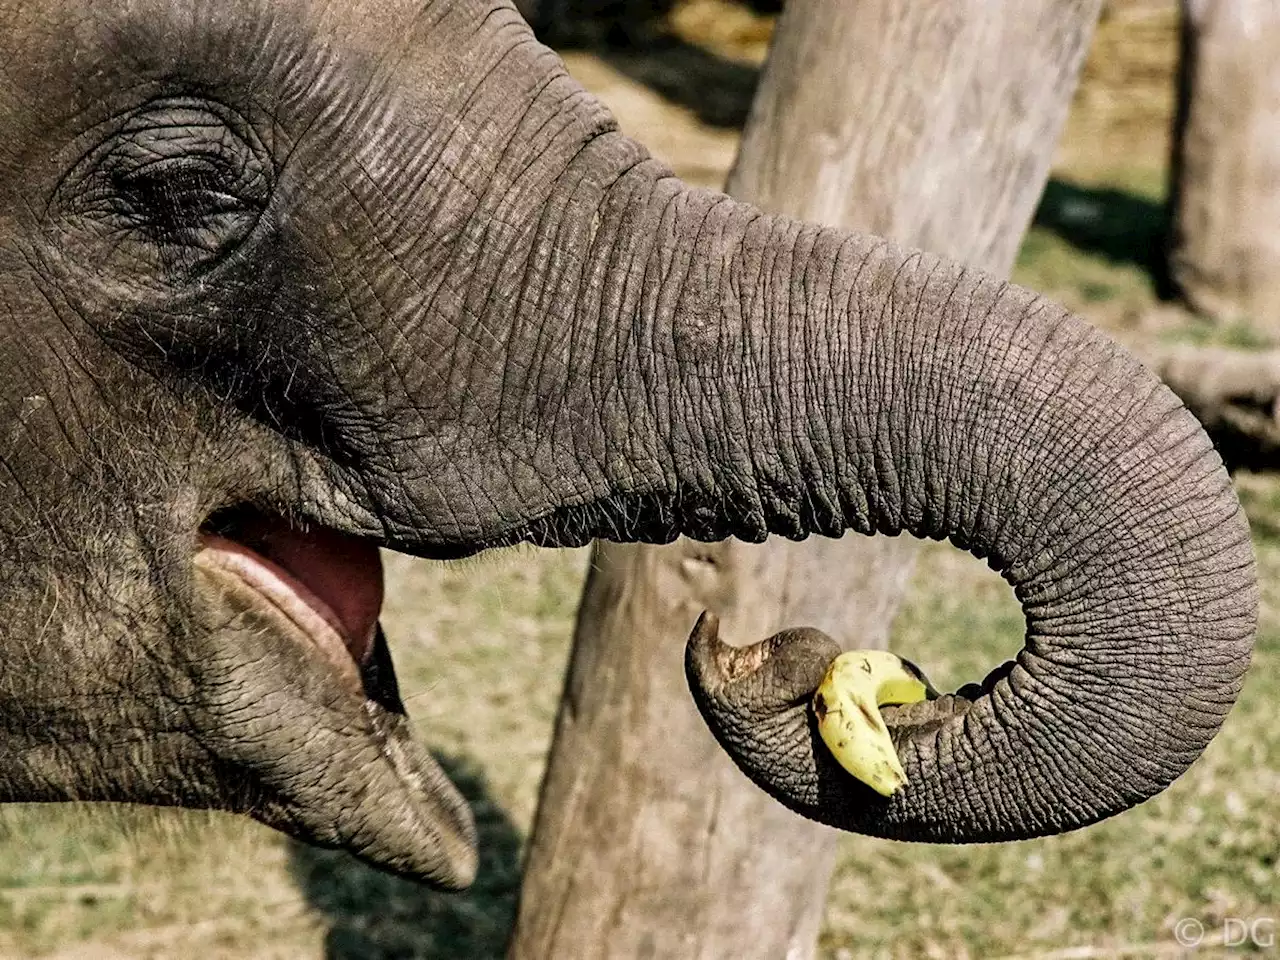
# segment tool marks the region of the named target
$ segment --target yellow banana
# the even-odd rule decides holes
[[[846,771],[886,797],[895,793],[908,782],[878,708],[882,705],[913,703],[926,699],[930,690],[928,682],[915,666],[886,651],[873,650],[843,653],[832,662],[812,701],[821,737],[835,758]]]

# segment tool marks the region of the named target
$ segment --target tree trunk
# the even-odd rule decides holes
[[[1139,350],[1138,355],[1180,398],[1203,425],[1230,471],[1243,468],[1258,472],[1280,470],[1280,350],[1252,351],[1198,346],[1180,345],[1171,347],[1149,347]]]
[[[1274,0],[1183,0],[1182,49],[1172,167],[1169,277],[1177,293],[1195,310],[1220,321],[1248,320],[1261,333],[1280,340],[1280,55],[1280,4]]]
[[[760,545],[680,541],[665,548],[598,544],[579,615],[575,644],[531,845],[510,954],[511,958],[805,958],[813,955],[834,855],[835,833],[795,817],[750,784],[722,754],[696,713],[683,678],[683,644],[700,610],[719,612],[725,639],[748,644],[786,626],[817,625],[851,647],[883,647],[915,555],[910,540],[857,538]],[[728,192],[776,212],[871,231],[1007,273],[1039,197],[1101,0],[791,0],[782,17]]]

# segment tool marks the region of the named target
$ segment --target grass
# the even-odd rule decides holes
[[[1089,311],[1103,304],[1139,312],[1155,301],[1157,293],[1151,267],[1157,262],[1164,232],[1163,184],[1159,171],[1146,169],[1104,170],[1085,177],[1068,177],[1059,171],[1047,185],[1015,265],[1013,279],[1048,295],[1076,310]]]
[[[1040,955],[1069,946],[1118,947],[1141,944],[1143,957],[1175,946],[1171,926],[1182,917],[1198,918],[1210,930],[1219,929],[1225,917],[1276,917],[1280,910],[1276,856],[1280,848],[1280,814],[1274,804],[1280,773],[1267,758],[1280,755],[1280,735],[1274,726],[1274,692],[1280,673],[1280,539],[1269,533],[1257,538],[1264,591],[1263,618],[1254,665],[1241,699],[1219,737],[1191,771],[1155,800],[1087,830],[1055,838],[999,846],[935,848],[853,838],[844,841],[822,940],[827,955],[906,957]],[[896,627],[895,649],[916,652],[943,684],[970,678],[1008,656],[1020,641],[1021,621],[1002,584],[973,560],[941,546],[930,546],[911,598]],[[1280,490],[1274,481],[1249,477],[1249,510],[1270,516],[1280,505]],[[933,582],[952,585],[945,593],[923,588]]]
[[[342,854],[306,849],[236,818],[106,808],[0,807],[0,957],[171,957],[487,958],[500,956],[514,908],[520,845],[531,821],[586,553],[514,552],[454,567],[388,557],[392,600],[386,618],[414,715],[479,814],[484,859],[477,887],[459,897],[431,893],[371,871]],[[1172,924],[1186,916],[1217,930],[1225,917],[1274,917],[1279,911],[1276,855],[1280,848],[1280,773],[1271,759],[1280,755],[1272,692],[1280,679],[1280,483],[1244,475],[1240,489],[1254,524],[1264,591],[1258,650],[1243,696],[1219,738],[1190,772],[1156,800],[1087,831],[1033,842],[973,848],[933,848],[850,837],[843,839],[821,941],[822,957],[1048,956],[1065,947],[1143,945],[1139,957],[1173,947]],[[985,565],[943,545],[928,544],[895,630],[894,646],[923,662],[938,685],[955,686],[1008,657],[1020,645],[1021,617],[1006,587]],[[497,709],[477,711],[469,690],[499,690]]]

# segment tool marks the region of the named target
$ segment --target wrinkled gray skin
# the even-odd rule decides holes
[[[335,659],[258,590],[202,562],[198,535],[250,510],[409,553],[447,558],[509,543],[580,544],[593,537],[653,541],[872,531],[952,538],[1003,569],[1029,611],[1028,643],[1011,673],[951,720],[924,717],[903,740],[910,788],[887,804],[825,774],[797,697],[814,683],[831,651],[798,647],[734,688],[717,669],[703,670],[699,696],[726,744],[761,783],[807,814],[876,834],[961,841],[1035,835],[1089,822],[1138,802],[1175,778],[1208,743],[1237,695],[1250,652],[1256,600],[1247,526],[1209,441],[1173,396],[1102,335],[1035,295],[881,241],[778,219],[681,183],[624,135],[505,3],[476,0],[130,0],[11,0],[0,5],[0,438],[0,801],[99,799],[235,809],[314,843],[345,847],[378,866],[445,885],[464,885],[475,872],[474,828],[459,796],[407,731],[384,642]]]

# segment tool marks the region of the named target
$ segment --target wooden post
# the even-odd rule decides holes
[[[816,625],[853,647],[883,646],[915,554],[908,539],[850,537],[837,541],[701,544],[683,540],[666,547],[598,544],[580,611],[571,663],[531,844],[510,956],[522,960],[618,958],[807,958],[813,955],[834,855],[835,834],[786,812],[748,782],[720,752],[698,717],[682,676],[683,644],[700,610],[719,612],[725,639],[749,644],[785,626]],[[774,211],[876,232],[1006,273],[1036,206],[1099,7],[1099,0],[790,0],[782,17],[728,192]]]
[[[1280,4],[1273,0],[1183,0],[1182,47],[1172,169],[1169,279],[1189,307],[1219,321],[1243,320],[1274,341],[1280,342]]]

